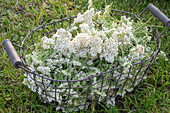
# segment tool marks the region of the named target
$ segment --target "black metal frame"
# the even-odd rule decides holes
[[[113,68],[105,72],[100,73],[96,75],[91,76],[84,79],[76,80],[68,80],[70,79],[65,80],[61,80],[53,79],[43,76],[40,75],[34,71],[31,70],[27,65],[25,59],[25,55],[32,45],[35,49],[34,45],[35,41],[36,41],[40,38],[34,38],[34,34],[38,29],[42,29],[43,33],[42,36],[44,35],[48,35],[53,32],[57,31],[56,27],[58,26],[63,27],[65,21],[69,21],[69,24],[71,24],[73,18],[77,17],[76,16],[67,18],[52,22],[52,23],[43,24],[42,26],[38,27],[30,32],[24,39],[22,42],[21,46],[14,44],[12,44],[20,48],[20,59],[15,59],[15,54],[11,59],[11,60],[16,68],[21,68],[26,71],[28,75],[33,73],[34,77],[32,79],[35,81],[37,88],[40,87],[37,83],[41,84],[44,86],[43,82],[36,81],[36,76],[42,77],[42,81],[46,79],[56,83],[57,84],[58,82],[63,83],[68,83],[68,87],[60,88],[56,86],[52,88],[56,89],[55,90],[55,97],[51,97],[56,100],[56,93],[63,93],[61,92],[57,92],[57,89],[67,89],[69,90],[68,94],[64,94],[68,96],[66,100],[67,102],[62,104],[63,105],[59,107],[64,107],[65,109],[70,108],[72,108],[82,106],[87,107],[87,101],[87,100],[91,99],[88,103],[97,103],[99,98],[94,100],[93,100],[91,96],[89,96],[89,91],[96,89],[100,91],[105,87],[108,86],[106,93],[112,92],[112,94],[111,95],[107,95],[105,99],[103,101],[110,98],[115,97],[115,96],[117,92],[121,87],[122,91],[126,85],[136,86],[137,80],[139,84],[141,82],[142,82],[145,76],[147,75],[148,71],[155,59],[160,50],[161,42],[161,35],[169,28],[170,24],[169,25],[170,20],[160,11],[152,4],[149,4],[139,15],[133,14],[125,11],[119,10],[112,10],[112,12],[114,12],[119,13],[115,15],[123,15],[128,16],[134,19],[135,20],[137,20],[137,18],[140,18],[146,21],[145,19],[141,17],[141,16],[146,9],[150,10],[152,13],[154,15],[161,21],[166,25],[166,28],[159,34],[157,30],[153,26],[153,37],[157,46],[153,52],[153,53],[147,60],[143,60],[139,62],[134,63],[130,66],[129,71],[128,73],[123,73],[123,68],[125,68],[124,66],[116,67]],[[86,96],[79,98],[72,98],[72,95],[75,95],[70,93],[70,90],[76,88],[83,88],[83,89],[87,88],[87,89],[82,92],[85,92],[86,92]],[[73,106],[69,106],[67,101],[71,98],[74,99],[81,99],[85,101],[86,102],[81,104],[83,105]],[[76,82],[80,82],[82,81],[88,81],[90,85],[82,87],[71,87],[71,84]],[[10,40],[7,40],[3,43],[8,54],[10,57],[11,51],[9,48],[10,43],[8,41]],[[126,82],[130,74],[134,73],[136,74],[133,77],[133,81],[130,83],[126,84]],[[118,82],[122,81],[124,79],[119,79],[125,74],[129,75],[124,80],[126,81],[120,86],[118,86]],[[91,81],[96,77],[101,77],[101,80],[94,84],[93,85]],[[48,32],[45,32],[47,26],[53,26],[53,29]],[[110,88],[113,83],[112,80],[116,78],[115,87],[116,88]],[[119,70],[121,74],[115,76],[114,74],[115,70]],[[100,87],[92,88],[91,87],[95,85],[100,83]],[[104,78],[105,74],[109,74],[108,73],[110,74],[110,78]],[[104,80],[105,81],[112,81],[110,82],[104,86],[103,85]],[[55,103],[50,103],[57,107],[59,105],[58,104],[54,102]],[[23,45],[26,43],[30,41],[31,39],[31,43],[28,44],[30,45]],[[49,92],[46,88],[44,92]],[[134,67],[139,67],[135,70]],[[9,44],[5,43],[8,42]],[[79,93],[83,93],[81,92],[79,92]],[[156,10],[157,12],[154,11]],[[18,53],[13,53],[16,54]]]

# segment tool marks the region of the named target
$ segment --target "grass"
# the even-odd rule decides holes
[[[23,39],[30,31],[39,26],[45,23],[47,23],[66,17],[77,15],[78,12],[83,12],[87,9],[88,3],[86,0],[77,0],[73,1],[63,0],[46,0],[46,2],[39,0],[10,0],[6,1],[0,0],[0,61],[1,59],[0,66],[0,112],[54,112],[55,110],[49,105],[42,102],[34,92],[30,91],[27,87],[22,84],[22,81],[24,77],[23,74],[24,72],[20,69],[15,69],[9,59],[9,58],[2,45],[2,41],[6,38],[19,45]],[[100,109],[96,107],[87,111],[89,112],[110,112],[108,113],[117,112],[136,112],[136,113],[140,112],[159,113],[161,112],[166,113],[170,112],[170,89],[169,62],[163,57],[159,56],[154,63],[148,73],[148,78],[137,87],[132,93],[126,94],[124,98],[118,97],[116,100],[116,106],[104,106]],[[153,1],[149,0],[136,1],[132,0],[126,0],[122,1],[118,0],[113,2],[113,9],[123,10],[138,14],[151,2],[161,10],[165,15],[169,15],[170,11],[169,7],[170,3],[169,1],[163,1],[157,0]],[[168,57],[170,53],[169,48],[170,42],[169,33],[170,32],[166,31],[161,38],[162,41],[161,50],[165,52]],[[112,0],[95,0],[94,6],[98,9],[103,9],[107,3],[108,4],[112,3]],[[156,19],[153,19],[153,24],[159,26],[163,26],[163,24]],[[165,27],[160,27],[158,29],[160,33]],[[149,14],[146,11],[143,16],[144,17]]]

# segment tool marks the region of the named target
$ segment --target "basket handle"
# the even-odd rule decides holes
[[[14,67],[17,68],[19,68],[19,65],[22,66],[22,64],[21,60],[16,51],[13,45],[10,40],[6,39],[4,40],[3,41],[3,46],[4,46],[7,53],[10,58],[11,62],[12,62]]]
[[[155,7],[152,3],[147,6],[147,7],[150,12],[156,17],[166,26],[168,26],[168,25],[170,21],[170,19],[156,7]]]
[[[156,7],[151,3],[138,15],[141,16],[143,14],[146,9],[148,9],[157,19],[158,17],[158,21],[159,20],[166,26],[168,26],[169,22],[170,24],[170,19]]]

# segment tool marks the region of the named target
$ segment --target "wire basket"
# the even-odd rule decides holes
[[[138,18],[142,18],[145,22],[146,20],[141,17],[145,10],[149,9],[148,10],[162,22],[166,25],[166,28],[159,34],[157,30],[153,27],[153,34],[152,38],[155,45],[156,45],[154,50],[152,54],[147,60],[143,60],[139,62],[134,63],[128,68],[128,72],[126,73],[123,72],[124,66],[116,67],[116,65],[111,69],[105,72],[100,73],[96,75],[90,76],[84,79],[74,80],[70,80],[69,78],[66,80],[62,80],[52,79],[45,76],[43,76],[30,69],[27,64],[25,60],[25,55],[29,53],[30,52],[34,51],[35,45],[33,44],[40,39],[42,37],[46,35],[50,35],[55,32],[57,31],[57,29],[71,25],[72,21],[76,16],[67,18],[52,22],[52,23],[43,24],[42,26],[38,27],[30,32],[24,39],[22,42],[21,46],[19,46],[15,44],[13,44],[8,40],[7,39],[3,41],[3,44],[15,68],[21,68],[26,71],[26,72],[36,84],[36,91],[41,98],[43,100],[49,103],[54,105],[54,108],[58,106],[66,110],[67,108],[80,109],[82,105],[82,107],[87,109],[90,104],[98,103],[100,100],[100,102],[104,102],[108,99],[115,98],[117,94],[118,91],[123,91],[126,86],[133,87],[137,86],[137,85],[141,83],[146,76],[151,65],[155,60],[156,57],[160,50],[161,42],[161,35],[168,29],[170,20],[158,9],[152,4],[149,4],[139,15],[133,14],[125,11],[117,10],[111,10],[113,15],[121,16],[124,15],[133,19],[137,22]],[[43,81],[46,80],[50,81],[54,83],[53,90],[54,95],[50,97],[55,100],[55,101],[50,103],[46,98],[39,94],[39,89],[43,90],[45,95],[50,96],[51,95],[48,95],[49,89],[48,91],[46,85]],[[57,96],[55,96],[64,92],[62,92],[58,91],[62,89],[67,90],[69,92],[63,95],[67,95],[64,101],[60,103],[60,106],[59,105],[56,101],[57,101]],[[104,90],[106,93],[106,97],[103,99],[101,101],[99,96],[95,96],[96,91],[102,92]],[[71,83],[72,84],[79,82],[84,82],[82,81],[86,81],[87,85],[80,87],[71,87]],[[86,89],[81,92],[76,93],[79,95],[84,94],[78,98],[74,96],[75,94],[70,92],[74,89]],[[81,100],[81,103],[79,103],[75,106],[76,105],[71,105],[69,104],[69,100]],[[18,47],[20,50],[20,58],[17,54],[16,50],[14,49],[13,45]],[[68,84],[64,87],[59,87],[58,88],[57,83],[63,83]],[[100,77],[100,80],[94,84],[91,82],[95,79],[99,79]],[[40,77],[42,81],[36,81],[36,77]],[[130,74],[134,76],[131,77],[131,82],[128,81],[129,77]],[[116,70],[120,72],[120,74],[115,74]],[[90,95],[89,92],[93,92],[95,94],[94,95]],[[107,73],[110,77],[104,78]],[[122,85],[118,83],[124,81]],[[108,84],[103,85],[105,81]],[[123,78],[122,79],[123,76],[127,76]],[[111,86],[114,84],[114,87]]]

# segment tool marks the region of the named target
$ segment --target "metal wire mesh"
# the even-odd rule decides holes
[[[96,91],[100,92],[105,91],[106,93],[106,97],[102,100],[99,101],[105,102],[105,100],[110,99],[113,97],[116,97],[116,93],[121,90],[123,91],[126,86],[134,87],[138,85],[144,78],[146,76],[151,65],[155,60],[156,56],[158,53],[160,49],[160,36],[158,32],[155,28],[153,28],[153,32],[152,41],[155,45],[154,51],[153,52],[151,56],[146,60],[134,63],[128,68],[128,72],[124,73],[123,70],[126,67],[122,66],[118,67],[116,65],[111,69],[105,72],[100,73],[96,75],[90,76],[84,79],[76,80],[71,80],[68,78],[67,80],[63,80],[53,79],[43,76],[35,72],[30,69],[29,68],[25,60],[25,55],[35,50],[35,43],[42,37],[46,35],[50,35],[55,32],[60,28],[69,26],[72,22],[72,21],[76,16],[75,17],[71,17],[52,22],[52,23],[45,24],[33,30],[27,35],[23,41],[21,46],[20,47],[20,56],[23,63],[23,64],[24,65],[19,67],[21,68],[27,72],[27,73],[35,83],[37,88],[36,87],[36,92],[41,96],[38,92],[39,88],[44,91],[45,95],[55,99],[55,102],[49,103],[54,105],[55,107],[59,106],[57,102],[56,103],[57,98],[56,95],[61,94],[66,95],[67,98],[66,98],[61,102],[60,107],[62,107],[66,109],[69,108],[78,108],[82,106],[86,108],[91,104],[94,103],[98,103],[100,98],[100,97],[96,95]],[[112,15],[120,16],[124,15],[130,17],[136,21],[137,23],[137,17],[142,18],[140,16],[127,12],[119,10],[112,10]],[[51,87],[55,90],[51,91],[47,90],[48,85],[43,82],[45,80],[49,81],[56,85]],[[85,81],[89,84],[85,84],[84,86],[78,87],[71,87],[72,85],[70,84],[75,84],[79,82],[83,82]],[[78,106],[74,106],[70,104],[69,105],[69,100],[80,100],[82,101],[76,105]],[[67,83],[66,87],[58,87],[58,83]],[[68,90],[68,93],[64,93],[58,90],[58,89],[63,90],[61,89]],[[71,93],[72,90],[77,90],[78,88],[79,92],[77,93]],[[55,96],[48,95],[48,92],[53,92]],[[41,81],[37,81],[36,79],[37,77],[41,77]],[[94,79],[100,79],[95,83],[93,83]],[[74,96],[74,95],[78,95],[76,94],[81,95],[79,98]],[[40,97],[44,100],[47,99],[44,97]],[[124,84],[119,84],[122,80]],[[90,95],[90,93],[92,93],[95,95]],[[119,74],[117,73],[115,72],[119,72]],[[105,75],[107,74],[108,76]],[[130,79],[131,81],[128,80]]]

